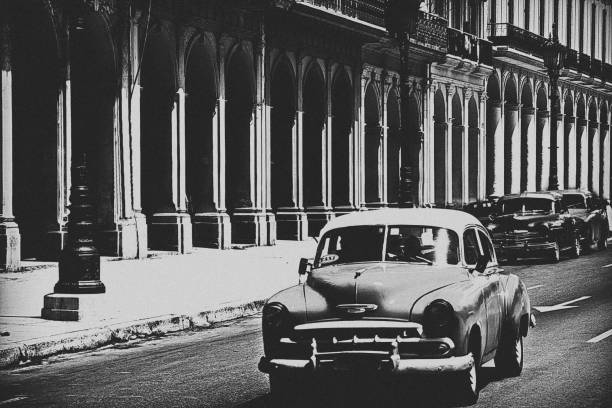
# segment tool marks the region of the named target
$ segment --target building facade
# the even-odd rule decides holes
[[[612,100],[612,5],[610,1],[424,0],[410,47],[410,89],[405,130],[400,127],[399,57],[397,47],[384,30],[384,0],[16,0],[1,2],[0,19],[2,207],[0,217],[0,263],[6,271],[18,267],[21,258],[56,259],[64,243],[72,163],[87,161],[99,228],[98,243],[103,254],[129,258],[145,257],[149,248],[187,252],[195,246],[229,248],[233,244],[273,245],[276,239],[303,239],[316,234],[329,218],[352,211],[397,205],[401,170],[411,156],[407,150],[419,143],[418,204],[454,207],[492,195],[547,188],[550,164],[549,120],[558,120],[557,159],[561,187],[584,187],[610,198],[610,104]],[[556,119],[549,116],[548,78],[540,55],[543,43],[557,20],[561,42],[569,48],[560,83],[562,110]]]

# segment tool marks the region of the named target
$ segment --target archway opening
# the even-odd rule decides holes
[[[303,152],[304,198],[304,204],[308,207],[323,207],[322,184],[323,173],[322,166],[323,159],[321,147],[323,143],[326,109],[325,84],[321,70],[315,62],[310,68],[305,76],[303,84],[303,108],[304,112],[303,135]],[[314,233],[309,228],[309,234]]]
[[[535,140],[532,132],[535,120],[534,116],[535,112],[533,105],[532,89],[530,83],[526,82],[522,87],[521,98],[521,138],[520,147],[520,191],[532,190],[535,189],[535,171],[533,158],[535,160]]]
[[[445,97],[440,89],[435,93],[434,102],[434,161],[435,165],[433,168],[434,176],[434,198],[435,204],[439,207],[444,207],[446,204],[446,176],[447,170],[446,149],[447,139],[446,141],[447,127]]]
[[[587,160],[588,138],[588,132],[585,111],[586,111],[584,98],[581,95],[577,103],[576,114],[576,168],[577,176],[576,187],[581,188],[588,188],[588,164]]]
[[[515,182],[516,179],[520,180],[520,166],[516,166],[515,162],[520,159],[520,137],[515,139],[514,135],[518,122],[518,100],[517,87],[513,77],[509,77],[507,81],[504,92],[504,110],[505,114],[504,133],[504,193],[507,194],[514,192],[520,188],[520,184]],[[513,174],[514,169],[518,174]]]
[[[599,128],[597,107],[594,100],[592,99],[589,105],[589,128],[587,131],[587,141],[588,185],[588,189],[599,195],[599,152],[600,148],[599,143]]]
[[[468,201],[476,201],[478,198],[478,178],[480,162],[479,145],[479,140],[480,134],[478,120],[478,105],[474,96],[470,100],[468,107],[468,130],[469,128],[468,138]]]
[[[608,109],[604,101],[603,103],[602,101],[600,109],[600,120],[602,132],[600,136],[600,152],[599,156],[600,168],[600,177],[599,181],[600,193],[604,198],[609,199],[610,197],[610,168],[611,164],[609,159],[610,145],[610,138],[608,122]]]
[[[573,99],[568,91],[564,100],[564,132],[563,149],[558,151],[558,155],[557,160],[561,154],[567,165],[563,167],[563,177],[565,182],[564,185],[569,188],[575,188],[577,185],[577,161],[580,156],[576,156],[577,150],[577,139],[579,138],[576,120],[574,114]],[[552,118],[551,116],[550,120],[557,120],[557,118]]]
[[[399,97],[397,88],[394,86],[389,93],[387,105],[387,186],[388,202],[392,205],[399,203],[399,191],[401,164],[400,123]]]
[[[60,236],[62,218],[64,210],[57,205],[58,186],[57,160],[58,148],[58,86],[60,75],[58,52],[55,28],[51,16],[41,2],[21,2],[14,8],[11,62],[12,79],[13,131],[13,212],[21,234],[21,259],[34,257],[46,259],[54,259],[58,256],[62,241]]]
[[[549,173],[549,160],[550,155],[549,148],[549,135],[546,134],[549,117],[546,92],[543,83],[537,91],[536,103],[537,107],[536,116],[537,114],[536,133],[536,191],[544,190],[548,185],[547,176]],[[545,155],[549,159],[545,160]]]
[[[298,204],[294,202],[293,193],[294,186],[293,179],[293,162],[294,158],[293,149],[293,141],[295,137],[295,121],[296,105],[295,78],[289,61],[284,59],[278,63],[272,77],[271,90],[271,199],[272,208],[276,211],[283,207],[294,207]]]
[[[364,107],[365,105],[365,150],[364,154],[365,158],[365,201],[369,204],[381,202],[381,193],[379,189],[380,183],[380,170],[381,140],[381,132],[378,95],[372,82],[366,88]]]
[[[452,100],[452,147],[452,201],[455,206],[461,206],[463,203],[463,136],[464,131],[463,124],[463,109],[459,95],[455,93]]]
[[[213,63],[213,58],[203,39],[198,39],[191,49],[187,61],[185,74],[186,98],[185,117],[186,185],[189,212],[193,215],[215,211],[213,184],[213,122],[215,114],[217,94],[216,88],[216,74]]]
[[[253,120],[254,92],[252,63],[247,53],[240,47],[235,50],[228,62],[226,70],[226,94],[227,104],[225,125],[227,130],[225,135],[226,161],[225,167],[226,175],[226,203],[228,212],[231,216],[238,209],[251,208],[253,205],[251,172],[253,156],[251,149],[251,142],[254,137]]]
[[[334,81],[332,89],[332,170],[332,204],[334,208],[338,207],[347,206],[350,204],[350,148],[350,140],[352,132],[353,120],[353,92],[352,85],[346,71],[341,67]]]

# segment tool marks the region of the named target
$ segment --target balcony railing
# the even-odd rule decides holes
[[[307,3],[318,7],[322,7],[365,22],[384,27],[384,14],[385,0],[297,0],[298,3]]]
[[[545,38],[541,36],[508,23],[498,23],[494,24],[489,24],[489,37],[493,44],[494,45],[507,45],[525,52],[539,55],[545,42]]]
[[[492,46],[491,42],[479,38],[474,35],[467,33],[448,27],[448,52],[459,57],[488,65],[492,65]]]
[[[419,17],[417,23],[417,32],[413,37],[416,42],[426,47],[431,47],[446,53],[448,46],[447,28],[448,24],[447,20],[434,14],[419,11]]]

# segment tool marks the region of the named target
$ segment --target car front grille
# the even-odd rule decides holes
[[[513,246],[545,242],[546,240],[545,236],[541,233],[536,231],[515,231],[517,230],[501,233],[497,233],[493,234],[493,241],[494,245],[499,246]]]

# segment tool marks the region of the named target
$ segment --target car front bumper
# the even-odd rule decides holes
[[[501,256],[526,254],[535,253],[540,253],[555,250],[555,243],[551,242],[546,242],[544,243],[528,243],[509,245],[495,245],[495,249],[497,254]]]
[[[424,359],[403,359],[399,358],[375,359],[368,364],[362,364],[365,362],[360,357],[352,354],[343,356],[339,358],[324,362],[313,359],[270,359],[263,356],[259,363],[259,370],[268,374],[280,371],[285,371],[309,373],[326,372],[336,372],[351,371],[355,369],[364,369],[397,375],[408,374],[430,374],[463,372],[469,370],[474,364],[474,359],[471,353],[464,356]]]

